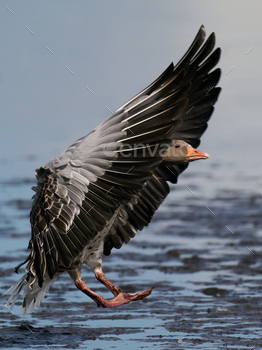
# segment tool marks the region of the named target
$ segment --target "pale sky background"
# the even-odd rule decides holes
[[[262,105],[261,83],[262,77],[262,1],[161,0],[103,1],[80,0],[32,1],[7,0],[0,2],[0,199],[1,256],[22,256],[18,263],[29,254],[25,252],[30,234],[30,229],[28,201],[33,194],[31,188],[35,170],[46,163],[77,139],[88,133],[110,115],[108,108],[113,111],[147,86],[161,74],[172,61],[176,64],[188,48],[203,23],[208,35],[215,31],[217,44],[223,51],[218,67],[222,68],[222,76],[219,84],[222,90],[207,130],[203,136],[199,149],[210,154],[210,160],[192,163],[180,178],[176,189],[167,199],[170,203],[184,199],[184,194],[203,201],[203,209],[207,206],[216,211],[216,193],[237,187],[236,197],[243,191],[262,195],[262,163],[261,159]],[[2,263],[3,272],[14,266],[7,260]],[[197,187],[195,198],[184,186],[194,189],[191,183]],[[229,228],[242,229],[228,221]],[[6,291],[7,279],[2,279],[2,284]],[[210,231],[211,238],[216,231]],[[154,228],[153,222],[148,231]],[[253,234],[252,224],[249,232]],[[9,278],[18,278],[13,274]],[[16,314],[21,314],[17,307]]]
[[[33,177],[35,168],[43,166],[53,157],[78,138],[89,132],[99,123],[111,114],[107,108],[115,110],[158,77],[172,61],[176,63],[189,47],[201,24],[205,25],[208,34],[216,32],[217,43],[222,49],[222,56],[219,65],[222,69],[220,84],[222,91],[207,131],[202,138],[200,149],[209,153],[213,162],[229,163],[234,162],[241,168],[244,163],[243,171],[258,171],[261,161],[260,143],[262,126],[261,115],[261,90],[262,70],[261,66],[262,52],[261,42],[262,24],[261,18],[262,1],[154,1],[150,0],[134,1],[19,1],[0,2],[1,47],[0,60],[1,125],[0,130],[0,162],[2,179]]]

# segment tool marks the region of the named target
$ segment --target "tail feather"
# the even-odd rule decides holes
[[[40,305],[52,284],[54,283],[57,278],[57,275],[51,280],[48,275],[46,275],[43,284],[40,288],[38,284],[37,277],[31,288],[29,287],[30,283],[27,278],[27,273],[22,278],[15,283],[15,285],[10,288],[7,292],[13,290],[11,295],[8,300],[5,306],[7,307],[10,303],[10,310],[12,310],[15,303],[21,291],[24,290],[24,297],[22,305],[22,315],[25,316],[27,312],[32,313],[35,308]]]
[[[6,293],[7,293],[12,290],[13,290],[11,295],[7,301],[5,305],[7,308],[10,303],[11,303],[10,310],[12,310],[15,303],[21,291],[25,286],[28,283],[26,279],[27,275],[26,273],[22,278],[15,283]]]

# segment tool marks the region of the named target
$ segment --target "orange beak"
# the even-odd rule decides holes
[[[204,152],[198,151],[200,150],[195,149],[191,146],[188,146],[187,149],[187,158],[186,158],[188,162],[194,161],[200,159],[205,159],[209,158],[209,154]]]

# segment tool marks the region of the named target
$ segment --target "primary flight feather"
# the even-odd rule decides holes
[[[168,181],[175,184],[180,173],[186,169],[190,161],[208,158],[208,154],[194,149],[199,145],[201,136],[207,128],[207,123],[212,113],[220,91],[216,86],[220,77],[220,69],[213,70],[219,60],[220,48],[215,49],[215,34],[213,32],[205,42],[205,30],[202,25],[193,42],[187,52],[175,67],[172,63],[158,79],[124,105],[91,132],[78,140],[49,162],[46,166],[36,170],[37,186],[33,188],[35,192],[30,218],[31,226],[30,253],[26,261],[19,265],[16,270],[27,261],[26,274],[12,287],[12,293],[6,304],[12,308],[20,292],[24,290],[22,313],[31,312],[40,304],[50,287],[61,273],[68,272],[77,287],[94,300],[99,307],[114,307],[144,298],[152,292],[152,288],[138,293],[127,294],[107,279],[102,270],[102,256],[110,254],[113,248],[119,249],[124,243],[128,243],[144,226],[148,225],[157,209],[169,193]],[[81,278],[81,266],[85,263],[94,271],[96,278],[114,294],[114,299],[107,300],[90,289]]]

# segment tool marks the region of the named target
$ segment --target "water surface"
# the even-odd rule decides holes
[[[261,132],[262,128],[261,113],[261,35],[261,2],[221,1],[216,3],[204,1],[171,2],[143,1],[122,2],[115,0],[108,2],[57,2],[38,3],[13,1],[7,4],[2,3],[0,12],[1,42],[0,90],[1,98],[0,157],[0,279],[1,295],[19,278],[14,272],[14,267],[26,258],[30,231],[29,216],[32,192],[31,186],[35,185],[34,169],[44,165],[73,141],[87,133],[123,103],[154,80],[172,61],[177,62],[185,51],[202,23],[206,26],[208,34],[215,30],[218,44],[222,49],[220,85],[223,89],[207,131],[203,136],[200,150],[210,153],[210,159],[191,164],[156,214],[151,224],[131,242],[104,259],[104,271],[111,280],[127,292],[135,292],[154,286],[154,291],[147,299],[114,309],[100,309],[75,287],[69,275],[60,276],[39,308],[31,315],[21,318],[21,297],[11,313],[4,305],[7,299],[6,294],[1,298],[0,323],[0,347],[16,349],[186,349],[262,349],[261,319],[262,224],[261,213],[262,195]],[[108,298],[111,294],[96,281],[91,271],[86,268],[83,272],[83,278],[89,287]]]

